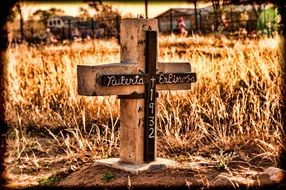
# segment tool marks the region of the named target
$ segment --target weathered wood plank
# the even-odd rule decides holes
[[[156,19],[139,19],[134,18],[130,19],[125,19],[121,20],[120,37],[120,59],[121,63],[136,63],[139,67],[144,68],[145,64],[144,49],[145,51],[145,31],[150,30],[158,31],[158,23]]]
[[[109,87],[100,86],[96,81],[99,74],[108,73],[115,73],[119,74],[128,73],[136,73],[140,74],[139,69],[136,65],[132,64],[119,64],[117,63],[113,64],[106,64],[94,66],[77,65],[78,90],[78,94],[80,95],[93,96],[97,96],[102,95],[100,96],[109,95],[127,95],[137,91],[138,92],[143,92],[144,88],[141,84],[141,86],[138,85],[131,88],[127,86],[123,87],[121,86]]]
[[[138,75],[142,74],[142,68],[135,64],[122,64],[117,63],[113,64],[105,64],[93,66],[87,65],[77,65],[78,91],[78,95],[94,96],[115,95],[128,95],[134,93],[144,93],[144,85],[133,85],[132,88],[125,86],[116,86],[108,87],[99,85],[96,81],[98,76],[104,74],[138,74]],[[182,63],[157,63],[157,74],[162,73],[182,73],[187,71],[191,71],[191,67],[189,63],[186,62]],[[191,83],[184,83],[182,84],[163,84],[165,85],[157,84],[156,86],[157,90],[187,90],[191,88]]]
[[[144,120],[144,99],[121,99],[120,102],[120,153],[119,151],[121,161],[129,162],[136,164],[140,164],[144,163],[143,157],[144,139],[143,133],[144,127],[143,128]]]
[[[155,134],[156,128],[156,111],[155,113],[156,107],[156,76],[157,54],[157,31],[146,31],[146,36],[145,67],[145,73],[148,77],[150,79],[146,81],[144,85],[145,85],[144,113],[145,113],[144,122],[144,162],[150,162],[155,160],[155,144],[156,138]]]

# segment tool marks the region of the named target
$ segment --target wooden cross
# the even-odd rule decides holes
[[[157,121],[156,117],[157,107],[156,99],[158,96],[157,90],[186,90],[191,88],[191,83],[196,82],[196,73],[191,73],[191,67],[189,63],[157,63],[157,56],[158,48],[157,37],[158,25],[156,19],[123,19],[121,22],[121,32],[120,36],[121,52],[121,63],[99,65],[93,66],[78,65],[77,71],[78,79],[78,93],[81,95],[93,96],[110,95],[117,95],[120,99],[120,161],[137,164],[156,161],[156,125]]]

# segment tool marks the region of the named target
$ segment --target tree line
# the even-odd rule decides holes
[[[48,26],[47,22],[49,18],[56,16],[64,16],[65,12],[63,9],[52,7],[48,9],[38,9],[31,14],[26,21],[24,21],[23,14],[23,7],[25,7],[25,1],[19,0],[11,10],[11,12],[8,16],[7,21],[12,23],[16,21],[19,17],[19,25],[14,29],[15,33],[19,33],[20,38],[17,40],[24,41],[30,35],[38,32],[42,32],[46,30]],[[117,9],[110,4],[103,3],[99,0],[83,0],[89,6],[85,7],[79,7],[79,13],[76,17],[80,19],[81,21],[96,20],[107,18],[115,18],[121,15],[118,9]],[[32,22],[37,23],[35,27],[28,26],[27,22]]]

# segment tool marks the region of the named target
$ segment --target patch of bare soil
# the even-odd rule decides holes
[[[6,161],[7,169],[7,176],[10,181],[9,187],[33,188],[38,189],[49,187],[52,189],[63,189],[72,187],[85,188],[89,188],[100,187],[105,189],[124,188],[134,189],[139,188],[161,188],[186,189],[200,187],[209,188],[218,187],[243,188],[262,187],[268,185],[275,187],[282,182],[285,172],[277,168],[277,164],[273,156],[266,157],[260,151],[258,142],[248,143],[244,146],[239,146],[236,151],[230,141],[227,145],[231,146],[225,148],[223,153],[215,146],[211,144],[188,150],[189,156],[177,156],[187,151],[176,148],[179,152],[164,153],[165,149],[161,149],[160,156],[166,158],[166,157],[177,161],[175,165],[169,168],[162,170],[154,168],[137,175],[117,169],[97,165],[93,164],[95,160],[101,158],[93,157],[91,152],[81,152],[76,149],[71,150],[64,146],[65,139],[58,135],[55,139],[47,133],[39,134],[39,131],[35,134],[29,129],[29,133],[21,138],[9,139],[9,147],[8,156]],[[237,141],[236,144],[243,144]]]
[[[84,188],[89,187],[99,187],[108,189],[121,188],[137,189],[146,188],[146,189],[153,188],[174,189],[181,188],[179,189],[207,188],[220,188],[220,187],[237,189],[246,188],[260,188],[269,187],[276,189],[280,187],[279,185],[283,179],[283,171],[277,168],[271,167],[265,168],[252,166],[244,164],[234,163],[227,169],[221,170],[209,164],[196,164],[188,162],[184,162],[163,170],[148,170],[138,174],[134,174],[105,166],[92,164],[85,167],[71,174],[59,182],[55,184],[58,187],[80,187]]]

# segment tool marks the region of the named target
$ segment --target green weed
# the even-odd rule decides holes
[[[110,172],[106,172],[102,175],[101,180],[102,180],[106,182],[108,182],[115,179],[116,177],[116,175],[114,173]]]

